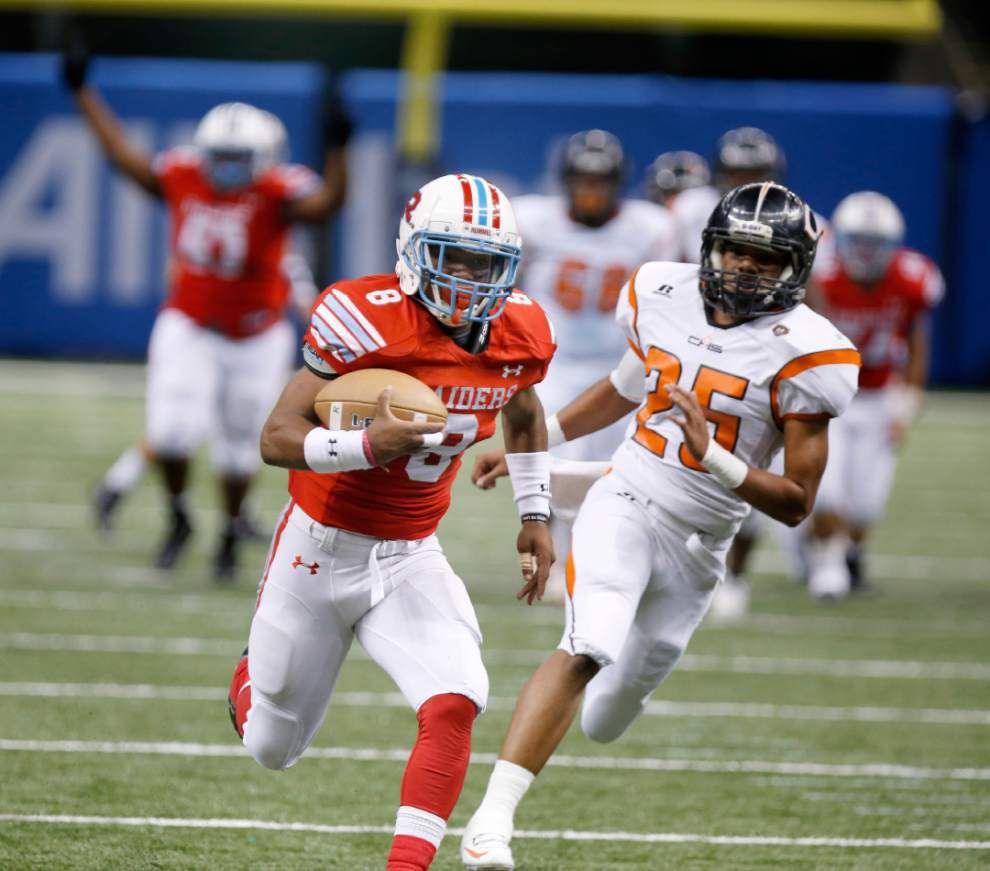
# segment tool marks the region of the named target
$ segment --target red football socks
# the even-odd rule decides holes
[[[443,837],[447,820],[455,805],[461,791],[469,762],[471,733],[477,710],[473,702],[460,694],[445,694],[430,698],[418,711],[419,730],[416,742],[406,767],[400,790],[401,804],[397,816],[395,835],[388,860],[387,871],[425,871],[429,866]]]

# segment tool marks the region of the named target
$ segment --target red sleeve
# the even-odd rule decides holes
[[[543,381],[557,347],[554,326],[548,314],[535,300],[520,291],[514,291],[502,316],[508,319],[509,335],[506,346],[521,349],[532,363],[532,377],[528,379],[527,387]]]
[[[349,282],[341,282],[326,289],[314,303],[304,339],[304,359],[311,370],[325,377],[373,367],[394,368],[396,358],[408,355],[419,345],[414,319],[410,318],[409,305],[416,305],[396,288],[360,280]]]
[[[306,196],[319,189],[322,184],[320,177],[312,170],[305,166],[297,164],[281,164],[267,171],[261,180],[262,188],[273,198],[280,201],[292,201]]]
[[[916,314],[933,309],[941,302],[945,291],[944,281],[938,266],[928,257],[918,252],[908,249],[898,252],[896,267],[906,293],[916,308]]]
[[[152,163],[152,169],[160,184],[165,200],[171,203],[179,201],[188,187],[190,176],[199,171],[200,160],[197,152],[188,147],[177,147],[157,154]]]

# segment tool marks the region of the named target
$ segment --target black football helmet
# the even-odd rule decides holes
[[[751,127],[742,127],[729,130],[719,138],[716,148],[714,168],[717,183],[726,190],[742,182],[733,180],[733,176],[747,175],[746,181],[782,181],[786,172],[786,160],[783,152],[772,136],[759,128]]]
[[[660,205],[665,205],[670,196],[690,188],[705,186],[710,183],[710,170],[704,158],[694,152],[688,151],[673,151],[660,154],[649,167],[646,174],[645,193],[647,199]]]
[[[599,129],[593,129],[574,134],[568,141],[564,150],[562,166],[562,174],[565,181],[575,175],[595,175],[612,179],[617,182],[621,182],[625,172],[625,158],[623,148],[618,138],[609,132]]]
[[[806,283],[811,273],[820,232],[814,213],[800,197],[782,185],[770,182],[743,184],[724,195],[714,210],[702,234],[701,266],[699,272],[700,291],[706,303],[732,315],[747,317],[787,311],[804,300]],[[760,248],[786,254],[789,261],[778,278],[724,270],[722,257],[725,246],[732,243]]]

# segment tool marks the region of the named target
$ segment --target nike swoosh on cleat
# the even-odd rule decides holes
[[[472,857],[472,858],[479,859],[483,857],[488,854],[488,851],[475,851],[469,848],[465,847],[464,851]]]

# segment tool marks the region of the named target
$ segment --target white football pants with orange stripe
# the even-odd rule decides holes
[[[244,728],[244,744],[257,762],[270,769],[285,769],[300,757],[321,726],[342,665],[355,636],[370,657],[391,677],[414,711],[434,695],[453,693],[467,696],[481,712],[487,704],[488,678],[480,654],[481,632],[464,584],[451,568],[435,535],[419,540],[382,540],[318,524],[291,501],[277,528],[250,633],[248,649],[248,671],[251,683],[251,705]]]
[[[709,606],[715,588],[724,576],[725,558],[732,536],[717,539],[688,525],[611,473],[593,485],[582,506],[575,524],[568,568],[565,629],[558,647],[571,654],[586,654],[603,667],[586,688],[581,719],[582,730],[593,740],[605,742],[617,739],[639,715],[651,693],[672,671]]]

